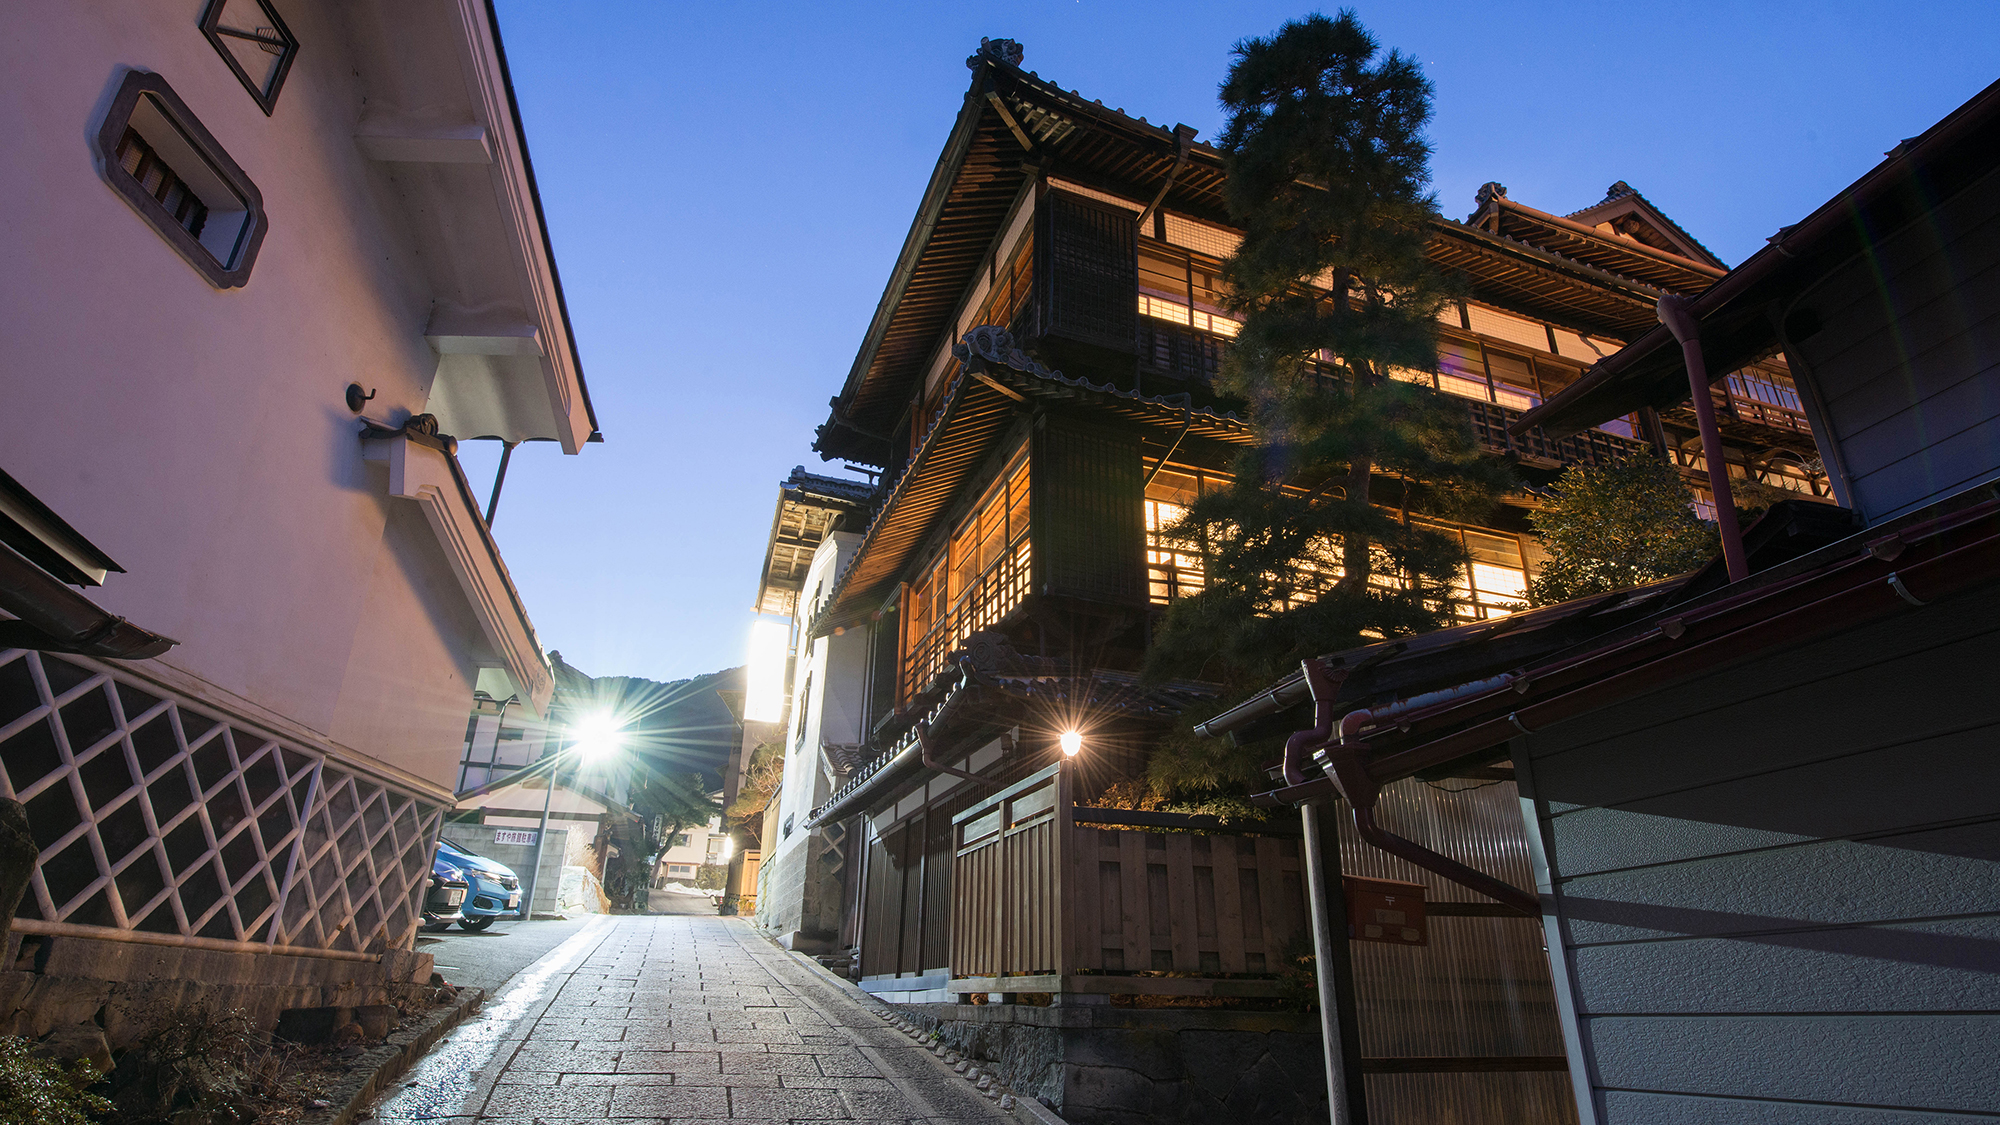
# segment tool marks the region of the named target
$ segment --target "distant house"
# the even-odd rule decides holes
[[[1689,578],[1527,612],[1504,633],[1468,628],[1320,660],[1324,678],[1352,673],[1337,695],[1295,676],[1207,727],[1232,731],[1316,695],[1321,723],[1308,744],[1325,776],[1264,796],[1274,804],[1342,797],[1344,808],[1368,809],[1378,786],[1471,762],[1509,761],[1518,779],[1577,1115],[1584,1123],[1984,1121],[2000,1106],[2000,781],[2000,718],[1989,683],[2000,662],[2000,82],[1928,130],[1895,146],[1881,164],[1684,305],[1663,304],[1662,322],[1513,424],[1557,436],[1639,408],[1669,409],[1721,373],[1783,356],[1843,511],[1780,505],[1743,534],[1741,573],[1720,560]]]
[[[482,515],[492,490],[468,480],[455,455],[462,441],[542,442],[573,455],[598,438],[498,34],[488,7],[216,2],[119,11],[37,4],[10,12],[9,34],[26,45],[0,77],[1,182],[17,204],[0,237],[9,277],[0,317],[10,356],[0,383],[6,422],[0,469],[0,793],[25,802],[42,855],[6,952],[37,946],[52,972],[125,984],[133,973],[245,982],[246,992],[215,997],[259,1010],[283,1002],[266,976],[333,987],[407,960],[440,823],[459,784],[463,722],[477,687],[539,715],[553,686],[532,622]]]

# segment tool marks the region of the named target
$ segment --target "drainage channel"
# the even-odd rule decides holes
[[[469,1103],[477,1096],[483,1101],[482,1075],[504,1047],[510,1056],[522,1043],[563,982],[602,940],[610,921],[599,917],[523,970],[495,1001],[484,1007],[477,1018],[460,1027],[428,1053],[407,1076],[403,1088],[375,1107],[375,1117],[385,1122],[447,1117],[476,1112]]]

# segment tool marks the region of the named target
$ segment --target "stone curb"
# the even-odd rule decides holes
[[[394,1081],[408,1071],[440,1039],[478,1009],[486,997],[483,989],[463,987],[456,1002],[424,1018],[417,1026],[392,1032],[382,1043],[361,1055],[356,1066],[331,1093],[329,1108],[305,1113],[299,1125],[346,1125],[364,1118],[366,1107]]]
[[[810,956],[778,947],[780,951],[793,957],[814,973],[884,1019],[896,1019],[895,1006],[878,999],[849,980],[833,973]],[[1041,1125],[1069,1125],[1065,1120],[1032,1097],[1008,1095],[1012,1105],[1001,1111],[1015,1113]],[[935,1067],[955,1077],[964,1078],[945,1061],[928,1051],[923,1051]]]

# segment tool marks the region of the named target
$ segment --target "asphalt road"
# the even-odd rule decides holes
[[[451,985],[480,987],[493,997],[504,983],[582,928],[591,915],[577,915],[566,921],[543,920],[519,922],[497,921],[484,931],[471,934],[454,925],[446,932],[419,934],[416,950],[433,954],[437,969]],[[652,914],[716,916],[716,909],[709,898],[656,892],[650,896]]]
[[[455,926],[445,933],[418,935],[417,951],[433,954],[437,969],[451,985],[480,987],[491,997],[510,978],[582,928],[588,915],[565,921],[498,921],[482,932],[468,933]]]

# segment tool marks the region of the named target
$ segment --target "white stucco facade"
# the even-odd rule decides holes
[[[822,746],[860,744],[869,652],[866,630],[854,630],[811,640],[800,650],[793,670],[791,704],[783,731],[786,755],[783,782],[761,846],[760,891],[757,910],[759,922],[788,941],[795,933],[820,931],[838,924],[838,903],[824,901],[819,883],[826,873],[813,868],[827,850],[826,835],[804,828],[810,809],[830,796],[834,785],[825,764]],[[800,632],[822,604],[863,537],[851,532],[830,532],[815,552],[799,595],[796,623]]]
[[[480,565],[472,543],[456,561],[418,502],[390,494],[390,465],[369,459],[343,388],[356,381],[375,394],[361,416],[390,428],[445,401],[503,397],[477,379],[440,380],[449,364],[493,366],[510,358],[454,354],[478,348],[459,337],[440,343],[433,322],[476,314],[570,363],[566,336],[481,5],[284,6],[300,46],[271,116],[265,114],[198,29],[196,6],[29,4],[14,9],[0,50],[0,184],[18,202],[15,219],[1,227],[6,470],[126,568],[92,596],[103,607],[182,643],[157,663],[326,738],[449,789],[480,667],[506,663],[455,567]],[[214,289],[110,185],[89,140],[129,69],[164,77],[262,193],[269,230],[245,285]],[[573,369],[549,381],[539,372],[543,357],[504,372],[517,439],[536,427],[573,448],[589,431]],[[486,164],[372,160],[355,138],[366,122],[458,126],[483,135],[496,157]],[[457,403],[457,414],[501,427],[510,423],[507,405]]]
[[[14,203],[0,236],[0,468],[124,569],[85,594],[101,608],[179,643],[162,657],[82,671],[138,684],[180,710],[187,752],[209,735],[193,716],[229,724],[231,756],[246,777],[284,748],[288,835],[267,820],[254,896],[230,886],[228,908],[183,902],[182,938],[367,952],[406,941],[440,818],[458,780],[474,686],[497,675],[527,715],[542,712],[553,688],[546,657],[479,510],[489,483],[465,480],[453,440],[554,441],[573,454],[596,434],[499,46],[484,2],[311,4],[271,0],[298,47],[268,115],[198,24],[207,5],[103,5],[31,0],[12,6],[0,50],[0,187]],[[246,273],[220,286],[133,193],[139,175],[106,155],[136,71],[158,77],[193,120],[195,151],[205,135],[256,189],[266,230]],[[347,843],[322,847],[363,816],[372,841],[393,821],[393,850],[377,844],[362,876]],[[82,923],[66,891],[36,883],[48,925]],[[339,867],[346,896],[299,889],[311,863]],[[100,908],[116,927],[164,906],[137,899]],[[209,814],[218,848],[249,821]],[[53,776],[10,778],[14,794],[50,784]],[[170,170],[192,184],[212,172],[184,163]],[[227,10],[257,23],[257,4],[236,0]],[[370,396],[356,413],[345,400],[349,383]],[[58,676],[36,678],[53,710]],[[162,160],[191,160],[155,135]],[[158,717],[129,704],[131,728]],[[70,667],[45,650],[36,668]]]

